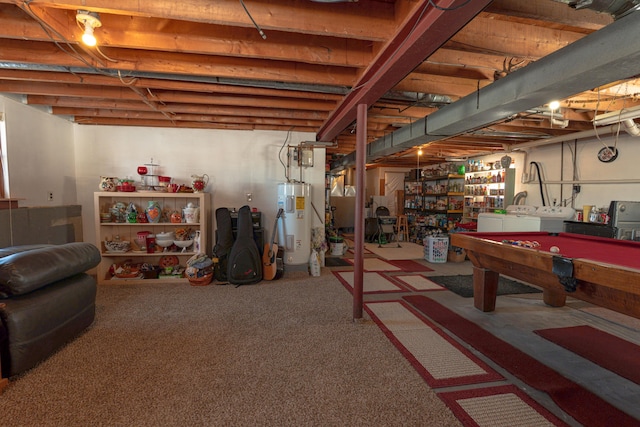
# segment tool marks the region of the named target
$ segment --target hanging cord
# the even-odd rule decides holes
[[[253,18],[245,5],[244,1],[243,0],[239,0],[247,15],[252,22],[255,27],[258,31],[260,35],[263,39],[264,39],[268,38],[261,28],[256,22]]]
[[[531,161],[533,162],[530,162],[530,165],[534,165],[536,168],[539,184],[540,193],[542,200],[542,206],[546,206],[546,205],[543,188],[542,178],[539,166],[540,165],[536,162]]]
[[[280,149],[278,154],[278,158],[283,167],[285,176],[286,182],[289,182],[289,178],[287,165],[282,161],[282,152],[285,146],[287,146],[293,127],[287,132],[287,135]]]

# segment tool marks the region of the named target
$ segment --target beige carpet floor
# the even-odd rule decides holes
[[[169,284],[100,286],[97,301],[97,319],[89,330],[36,368],[13,380],[0,399],[0,425],[5,426],[424,426],[456,426],[461,424],[381,331],[371,320],[352,322],[352,297],[329,269],[323,268],[321,277],[311,277],[305,272],[289,272],[280,280],[239,287],[215,285],[204,287]]]

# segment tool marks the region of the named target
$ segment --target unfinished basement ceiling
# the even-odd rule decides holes
[[[195,0],[182,3],[172,1],[134,2],[119,0],[18,1],[0,0],[0,92],[83,125],[104,125],[315,132],[319,140],[335,143],[327,149],[327,162],[338,167],[354,158],[356,105],[367,104],[368,166],[415,166],[417,146],[422,146],[421,164],[508,150],[523,144],[589,130],[594,115],[639,104],[640,51],[637,47],[638,1],[470,0],[411,1],[407,0],[360,0],[356,2],[322,2],[306,0],[222,1]],[[77,10],[98,13],[101,26],[94,29],[98,47],[88,48],[80,42],[84,30],[76,19]],[[551,113],[546,104],[557,96],[562,108]],[[589,45],[598,57],[584,57]]]

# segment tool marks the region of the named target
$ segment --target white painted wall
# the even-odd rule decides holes
[[[206,173],[211,177],[212,207],[239,207],[246,203],[246,193],[251,191],[254,200],[249,204],[265,212],[264,227],[270,231],[275,216],[277,183],[285,181],[284,168],[279,160],[279,153],[288,135],[284,132],[253,131],[235,131],[89,126],[76,125],[0,95],[0,109],[5,117],[11,196],[25,198],[21,206],[51,206],[80,203],[83,208],[84,238],[91,243],[94,239],[92,192],[97,191],[100,175],[137,177],[136,168],[152,158],[161,165],[163,174],[174,177],[177,182],[189,183],[189,175]],[[617,142],[612,135],[577,142],[576,158],[578,178],[582,181],[601,180],[609,183],[584,183],[572,206],[579,208],[586,204],[607,208],[611,200],[640,200],[640,139],[621,133]],[[537,162],[544,173],[544,182],[573,179],[571,150],[573,142],[564,145],[558,144],[530,149],[527,153],[511,152],[519,176],[525,171],[525,180],[518,178],[515,191],[528,191],[525,203],[540,206],[542,202],[537,181],[529,182],[530,162]],[[322,217],[324,202],[324,148],[316,148],[314,152],[316,167],[303,169],[302,178],[297,168],[293,168],[290,178],[312,183],[313,203]],[[386,171],[408,171],[400,168],[378,168],[366,172],[367,196],[379,196],[379,183]],[[572,185],[546,184],[548,204],[570,198]],[[602,163],[597,158],[597,151],[605,145],[617,145],[619,156],[613,163]],[[287,142],[294,146],[305,140],[313,140],[313,135],[293,132]],[[499,160],[501,154],[477,158],[487,161]],[[54,192],[54,201],[46,201],[48,191]],[[319,225],[320,221],[314,213],[313,226]],[[285,149],[281,156],[283,163],[287,161]],[[624,184],[611,180],[630,180]]]
[[[302,141],[314,141],[315,134],[292,132],[287,139],[287,132],[247,131],[91,126],[75,125],[0,95],[0,111],[5,112],[12,197],[25,197],[20,206],[81,204],[83,212],[83,233],[85,242],[95,242],[93,195],[98,189],[101,176],[130,177],[138,179],[137,166],[150,162],[151,158],[160,165],[160,173],[174,178],[175,182],[190,185],[191,174],[208,174],[211,179],[207,190],[212,194],[212,214],[217,207],[240,207],[247,204],[263,212],[263,225],[270,237],[277,210],[277,183],[286,182],[287,145],[296,146]],[[313,212],[312,226],[319,226],[324,219],[325,148],[314,148],[314,168],[291,167],[289,179],[311,183],[313,203],[321,219]],[[54,191],[54,201],[45,202],[47,190]],[[252,202],[247,201],[246,193],[252,193]],[[211,231],[215,231],[215,224],[211,224]]]
[[[210,179],[207,189],[212,195],[211,213],[218,207],[239,208],[246,204],[263,212],[263,225],[270,235],[277,210],[277,184],[286,181],[285,170],[278,157],[286,164],[287,160],[287,147],[280,153],[287,136],[285,132],[204,130],[200,129],[155,129],[132,127],[79,126],[74,124],[74,137],[76,145],[78,202],[87,207],[85,221],[85,238],[90,241],[94,238],[94,231],[86,227],[93,222],[93,193],[97,191],[101,176],[130,177],[138,179],[137,166],[152,162],[159,164],[159,174],[172,177],[176,183],[190,185],[192,174],[207,174]],[[311,184],[313,201],[323,221],[324,203],[324,190],[325,148],[315,148],[314,153],[314,168],[302,168],[302,177],[297,166],[291,169],[290,179],[302,180]],[[302,141],[315,139],[313,134],[293,132],[287,141],[287,145],[297,145]],[[315,214],[312,226],[320,224],[320,220]],[[252,194],[251,203],[247,199],[247,192]]]
[[[523,204],[539,206],[543,203],[536,171],[530,162],[536,162],[541,168],[546,205],[561,204],[579,209],[584,205],[595,205],[600,208],[607,208],[612,200],[627,200],[640,201],[640,139],[621,132],[617,140],[609,135],[600,135],[601,141],[596,138],[561,144],[548,145],[530,149],[525,153],[514,152],[510,154],[516,161],[517,173],[516,192],[527,191],[527,197]],[[598,160],[597,152],[606,145],[617,146],[619,153],[618,159],[610,163],[604,163]],[[575,151],[576,165],[576,179],[580,184],[580,193],[576,195],[575,200],[571,199],[572,184],[570,181],[574,180],[573,153]],[[486,156],[493,161],[498,156]],[[560,181],[566,182],[563,186]]]
[[[561,145],[546,146],[530,150],[524,163],[537,162],[545,174],[543,182],[554,181],[573,181],[572,151],[576,151],[577,178],[581,183],[581,190],[572,203],[571,198],[572,184],[546,184],[548,196],[547,205],[553,204],[554,198],[559,205],[565,199],[567,205],[580,209],[585,205],[594,205],[607,208],[612,200],[627,200],[640,201],[640,138],[621,133],[617,141],[612,137],[601,136],[602,141],[596,138],[576,142],[572,142]],[[527,190],[529,195],[528,199],[538,205],[542,204],[538,182],[535,176],[525,176],[523,188]],[[610,163],[604,163],[598,160],[597,152],[606,145],[616,145],[619,151],[618,159]],[[618,180],[629,180],[627,183],[614,182]],[[589,183],[585,181],[598,181],[601,183]],[[525,172],[529,174],[528,167]],[[530,183],[526,182],[536,179]]]
[[[4,114],[6,130],[6,140],[10,197],[25,199],[19,202],[23,207],[44,206],[53,206],[77,203],[76,199],[74,146],[72,124],[65,120],[48,114],[9,98],[0,96],[0,109]],[[47,196],[49,192],[53,193],[53,200],[49,201]]]

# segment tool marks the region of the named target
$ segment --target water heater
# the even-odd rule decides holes
[[[311,250],[311,227],[312,223],[311,210],[311,188],[310,184],[300,183],[280,183],[278,186],[278,208],[283,210],[282,220],[278,222],[278,244],[284,247],[284,263],[287,265],[296,265],[307,264]]]

